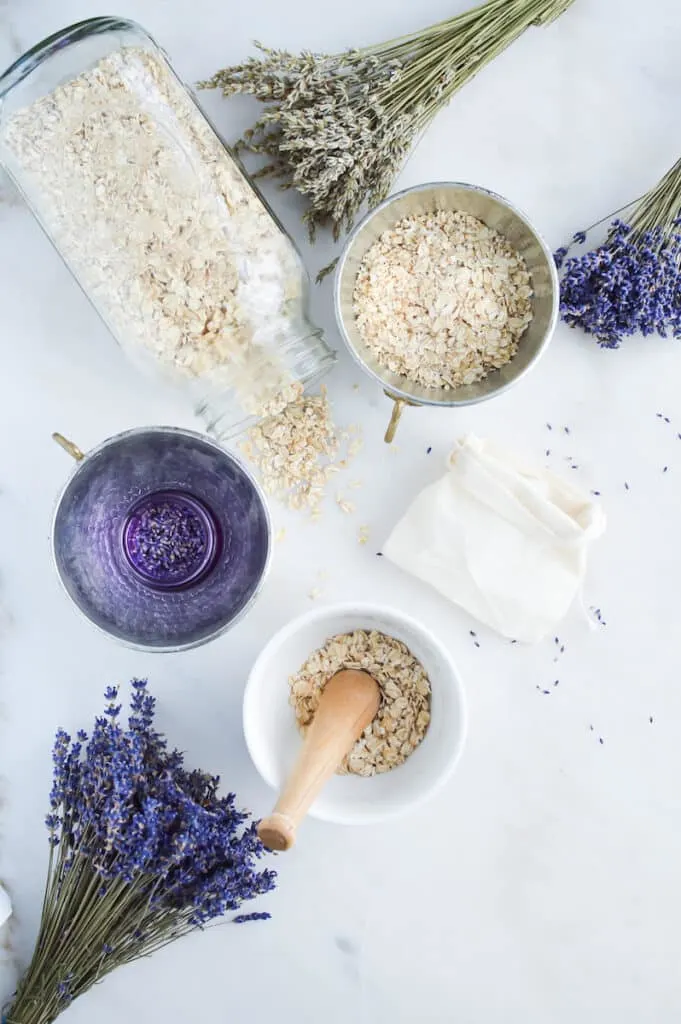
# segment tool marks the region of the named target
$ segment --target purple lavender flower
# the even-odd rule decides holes
[[[248,815],[235,809],[235,795],[218,796],[218,779],[201,772],[184,770],[182,754],[168,750],[165,739],[153,729],[154,701],[142,681],[135,681],[127,731],[118,722],[118,706],[110,705],[106,717],[98,718],[82,758],[80,743],[71,745],[70,755],[63,755],[66,734],[59,734],[55,752],[55,789],[62,794],[71,830],[71,844],[76,847],[86,839],[93,866],[104,882],[120,879],[131,883],[141,873],[153,882],[154,902],[191,909],[190,923],[198,925],[237,907],[243,901],[270,890],[274,884],[273,871],[255,871],[255,861],[264,853],[253,824],[242,829]],[[106,691],[105,698],[113,702],[119,692],[113,686]]]
[[[134,680],[127,725],[121,720],[117,686],[106,689],[106,713],[96,719],[90,737],[80,731],[75,742],[61,729],[57,734],[53,752],[54,778],[46,824],[52,849],[46,896],[35,956],[12,1004],[9,1020],[35,1019],[31,1008],[40,1003],[40,1024],[54,1020],[72,1000],[117,966],[141,957],[274,888],[275,872],[258,867],[264,851],[248,813],[237,809],[234,793],[220,794],[218,777],[185,766],[182,753],[169,748],[165,737],[154,729],[155,702],[144,681]],[[264,913],[239,915],[247,920],[265,919],[271,915]],[[59,965],[56,977],[46,965]]]
[[[569,326],[577,327],[594,336],[602,347],[617,348],[624,337],[635,334],[681,337],[681,237],[679,216],[681,212],[681,160],[674,165],[654,188],[626,208],[632,210],[628,222],[613,220],[605,243],[579,256],[567,257],[572,245],[585,243],[587,231],[576,232],[569,246],[559,248],[553,256],[557,267],[563,270],[560,294],[560,316]]]
[[[79,850],[84,842],[93,867],[104,883],[120,879],[131,884],[142,873],[157,903],[190,909],[189,924],[200,925],[273,888],[275,876],[271,870],[256,871],[256,860],[264,853],[253,823],[245,827],[248,816],[235,808],[235,795],[218,796],[219,779],[199,771],[186,771],[181,753],[168,750],[166,739],[154,730],[154,698],[146,692],[146,682],[135,680],[127,731],[118,722],[120,706],[110,703],[105,716],[97,718],[88,744],[72,743],[67,754],[68,735],[60,730],[55,747],[55,792],[62,795],[64,821],[68,821],[70,846]],[[112,703],[118,695],[117,687],[108,687],[104,698]],[[52,832],[58,827],[58,817],[51,814]]]
[[[560,305],[562,319],[570,326],[577,327],[594,336],[602,347],[617,348],[624,337],[639,334],[646,336],[656,333],[663,337],[681,335],[681,234],[666,235],[660,227],[640,233],[634,232],[630,226],[620,221],[614,221],[605,244],[580,256],[568,258],[563,265]]]
[[[569,248],[564,246],[557,249],[554,253],[554,261],[556,265],[557,269],[561,269],[563,265],[565,258],[568,254]]]

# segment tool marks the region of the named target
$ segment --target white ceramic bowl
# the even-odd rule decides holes
[[[431,796],[451,774],[460,755],[466,732],[466,713],[464,695],[457,671],[448,652],[427,628],[402,612],[370,605],[346,604],[317,609],[294,620],[277,633],[262,650],[250,674],[244,696],[243,719],[246,742],[253,762],[264,780],[279,792],[302,742],[289,701],[288,677],[299,669],[310,654],[331,636],[359,629],[375,629],[393,636],[405,643],[426,669],[432,685],[431,723],[422,742],[402,766],[367,779],[351,775],[332,777],[308,813],[316,818],[341,824],[358,824],[376,821],[400,814]]]

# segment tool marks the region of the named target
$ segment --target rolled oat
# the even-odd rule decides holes
[[[184,379],[198,378],[221,390],[232,389],[245,415],[278,412],[290,398],[291,377],[279,357],[278,348],[292,318],[299,317],[304,278],[295,250],[179,80],[161,57],[140,47],[127,47],[106,57],[7,119],[5,142],[36,210],[64,257],[122,345],[142,358],[152,356],[168,371]]]
[[[473,216],[461,212],[443,211],[406,217],[382,233],[366,253],[358,272],[353,296],[357,330],[381,366],[427,388],[451,389],[483,379],[490,369],[500,368],[516,354],[520,337],[532,318],[530,277],[522,257],[503,236]]]
[[[359,450],[362,442],[357,430],[338,431],[333,422],[326,388],[322,385],[319,395],[304,395],[301,388],[296,400],[288,404],[282,412],[255,425],[240,446],[242,452],[259,470],[265,491],[295,510],[307,510],[317,519],[321,514],[321,507],[329,481],[346,465],[349,458]],[[347,451],[342,460],[340,455],[343,448]]]
[[[357,630],[351,633],[334,636],[310,656],[300,670],[289,679],[291,704],[295,711],[297,722],[303,734],[315,716],[323,688],[337,672],[346,669],[364,670],[375,679],[380,689],[380,706],[374,721],[369,725],[341,765],[340,773],[350,773],[367,776],[388,771],[403,763],[422,741],[430,722],[431,686],[425,669],[404,643],[382,632]]]

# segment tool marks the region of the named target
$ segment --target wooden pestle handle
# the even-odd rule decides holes
[[[334,773],[343,759],[378,712],[380,696],[378,685],[365,671],[343,670],[331,678],[323,690],[315,716],[307,731],[302,748],[271,815],[261,821],[258,827],[258,835],[264,845],[271,850],[284,851],[293,845],[297,828],[324,784]]]

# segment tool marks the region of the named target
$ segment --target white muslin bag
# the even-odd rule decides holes
[[[545,469],[532,466],[494,442],[470,435],[459,442],[450,456],[447,473],[435,483],[425,488],[416,498],[383,547],[383,554],[397,566],[426,582],[482,622],[509,638],[531,643],[541,640],[565,616],[583,581],[589,542],[604,532],[606,519],[602,508],[581,491]]]

